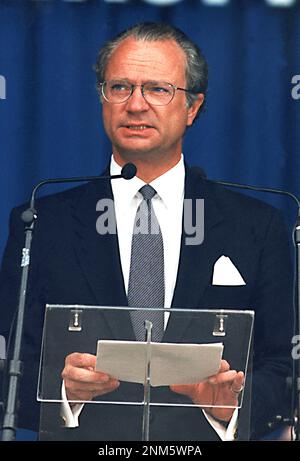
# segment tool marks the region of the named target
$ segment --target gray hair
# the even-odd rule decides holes
[[[133,37],[137,40],[151,41],[170,40],[174,40],[184,52],[186,57],[186,79],[187,89],[192,93],[186,93],[188,107],[191,107],[194,101],[198,98],[197,93],[206,94],[208,82],[208,72],[207,63],[199,47],[188,38],[184,32],[177,28],[163,23],[148,22],[144,22],[133,26],[117,35],[115,38],[109,41],[100,49],[95,67],[98,92],[100,87],[99,84],[105,80],[105,74],[109,59],[114,51],[120,43],[129,37]],[[203,103],[200,109],[203,110]]]

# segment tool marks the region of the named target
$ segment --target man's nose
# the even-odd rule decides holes
[[[149,109],[149,105],[145,99],[142,93],[142,89],[141,86],[136,86],[133,90],[133,91],[130,97],[127,101],[126,109],[129,111],[141,111]]]

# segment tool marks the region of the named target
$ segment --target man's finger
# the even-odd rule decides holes
[[[226,360],[222,359],[221,362],[219,372],[220,373],[230,370],[230,366],[228,362]]]
[[[68,365],[64,369],[62,373],[62,379],[69,379],[73,381],[92,383],[104,383],[108,382],[111,378],[108,374],[101,372],[92,371],[84,368],[80,368]]]
[[[101,384],[92,384],[94,383],[85,384],[78,382],[74,382],[70,380],[69,379],[67,383],[68,385],[68,390],[74,393],[92,393],[97,394],[98,392],[101,393],[110,391],[118,387],[120,383],[116,380],[111,380],[107,383]]]
[[[237,371],[235,370],[230,370],[225,372],[224,372],[213,376],[208,379],[208,382],[213,385],[223,384],[227,382],[233,381],[236,377],[237,375]]]
[[[79,353],[75,352],[75,353],[70,354],[66,357],[65,362],[66,365],[71,365],[75,367],[81,367],[79,368],[90,367],[95,368],[96,362],[96,356],[91,354],[85,353]]]
[[[233,381],[231,387],[232,392],[236,393],[240,393],[243,390],[244,386],[245,379],[244,374],[243,372],[239,372]]]

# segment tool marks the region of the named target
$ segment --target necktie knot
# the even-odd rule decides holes
[[[151,200],[157,193],[155,189],[151,186],[148,184],[145,185],[139,189],[139,191],[145,200]]]

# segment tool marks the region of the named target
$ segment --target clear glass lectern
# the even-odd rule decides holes
[[[162,440],[171,433],[173,440],[212,440],[215,433],[207,417],[212,415],[218,420],[222,420],[223,411],[230,408],[238,413],[238,439],[247,440],[249,436],[251,389],[253,310],[238,310],[165,309],[165,332],[161,343],[151,342],[151,323],[145,324],[145,342],[135,341],[129,313],[135,309],[126,307],[102,307],[75,305],[46,305],[37,399],[41,402],[40,440]],[[66,357],[75,352],[97,355],[96,370],[105,372],[117,378],[120,382],[118,389],[112,392],[97,396],[90,400],[67,400],[63,395],[61,374],[64,367]],[[243,390],[238,394],[225,385],[221,390],[208,381],[227,361],[231,369],[244,372],[245,380]],[[195,399],[186,393],[187,385],[193,385]],[[78,423],[70,423],[70,414],[79,415]]]

